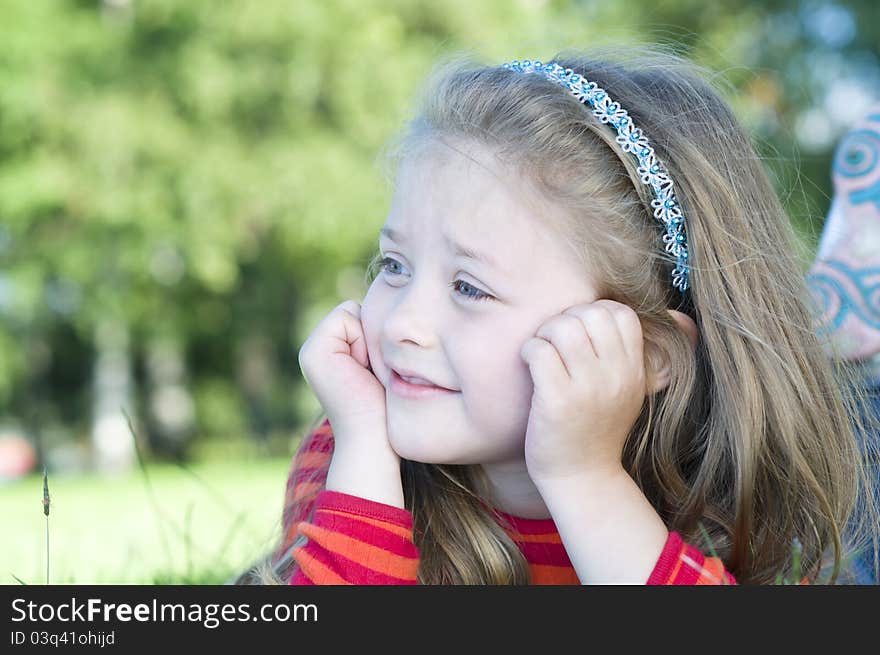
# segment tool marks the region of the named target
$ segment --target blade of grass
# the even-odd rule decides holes
[[[704,540],[708,549],[709,549],[711,556],[716,558],[721,559],[714,547],[712,540],[707,530],[702,522],[698,520],[698,526],[701,531]],[[724,585],[729,584],[726,576],[722,574],[721,580]]]
[[[719,557],[714,547],[710,536],[707,530],[701,521],[698,524],[704,539],[707,547],[710,551],[710,554],[714,557],[718,558]]]
[[[211,495],[219,506],[226,510],[231,514],[235,514],[235,521],[244,521],[250,527],[252,532],[256,533],[257,529],[248,519],[248,513],[244,511],[238,510],[219,492],[195,471],[184,463],[180,462],[175,462],[176,466],[181,469],[190,476]]]
[[[194,503],[190,502],[187,507],[185,518],[185,546],[186,568],[186,578],[188,581],[192,579],[192,561],[191,546],[192,542],[191,527],[191,520]]]
[[[247,513],[246,510],[242,510],[237,513],[225,535],[220,547],[213,557],[215,564],[219,561],[231,542],[232,538],[237,530],[243,526],[243,522],[242,520]]]
[[[232,513],[236,511],[229,502],[195,471],[183,462],[176,461],[175,465],[191,477],[207,491],[222,508]]]
[[[142,474],[147,491],[148,497],[154,511],[154,515],[159,519],[165,519],[157,503],[147,469],[140,450],[136,432],[134,429],[130,416],[123,406],[120,408],[125,417],[130,430],[135,449],[136,456],[139,468]],[[157,520],[160,539],[167,558],[169,567],[173,566],[173,560],[170,549],[167,542],[161,520]]]
[[[222,565],[221,557],[231,542],[231,537],[238,528],[243,527],[248,523],[252,533],[256,534],[257,531],[254,525],[249,523],[247,519],[249,515],[246,510],[236,510],[226,499],[226,498],[211,485],[199,474],[185,463],[181,462],[175,462],[176,466],[181,469],[205,490],[206,490],[219,506],[231,513],[235,512],[232,525],[221,547],[214,556],[213,560],[215,568],[219,561]]]
[[[792,566],[794,578],[792,584],[799,584],[802,578],[801,571],[801,559],[803,547],[799,539],[795,536],[793,539],[793,562]]]
[[[187,530],[182,530],[163,512],[156,499],[146,466],[140,449],[136,432],[129,414],[121,407],[129,427],[135,447],[139,467],[143,475],[149,498],[155,515],[167,523],[178,537],[184,540],[187,555],[187,577],[191,575],[192,562],[191,557],[194,550],[202,554],[207,554],[206,550],[194,543]],[[244,526],[248,515],[245,510],[236,511],[230,503],[198,474],[184,463],[176,462],[177,467],[181,469],[209,493],[216,503],[231,513],[235,512],[232,528],[228,533],[220,550],[215,553],[212,559],[215,565],[218,559],[228,547],[232,536],[237,529]],[[170,552],[164,532],[160,531],[163,523],[159,522],[160,534],[166,554],[169,560],[169,570],[173,569]],[[186,523],[190,521],[187,513]]]
[[[50,560],[49,537],[49,524],[50,502],[50,496],[48,488],[48,476],[46,467],[44,467],[43,476],[43,509],[46,520],[46,584],[49,585],[49,570]]]
[[[163,522],[170,526],[177,537],[183,540],[187,544],[187,534],[164,512],[156,499],[154,490],[149,477],[148,468],[145,463],[139,448],[138,441],[131,419],[129,415],[123,407],[121,410],[125,416],[134,442],[136,455],[140,469],[143,475],[148,494],[154,513],[160,521],[156,521],[160,527],[160,534],[162,541],[168,560],[168,566],[169,570],[173,570],[173,560],[166,540],[164,531],[161,530]],[[199,552],[199,554],[207,554],[207,551],[203,549],[196,544],[190,542],[190,546]]]

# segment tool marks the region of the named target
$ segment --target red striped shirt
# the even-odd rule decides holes
[[[323,488],[333,448],[333,439],[329,423],[326,419],[295,456],[287,484],[283,518],[284,537],[282,551],[293,546],[292,555],[298,566],[289,584],[378,584],[382,585],[417,584],[419,553],[413,541],[413,518],[408,510]],[[533,585],[577,585],[579,581],[552,519],[525,519],[495,510],[505,530],[520,548],[529,564]],[[726,571],[720,558],[704,556],[700,550],[684,542],[678,533],[670,531],[667,541],[646,584],[736,584],[734,577]],[[292,500],[305,499],[298,514],[294,515]]]

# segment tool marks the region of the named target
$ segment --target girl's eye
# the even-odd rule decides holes
[[[461,289],[463,287],[472,290],[473,294],[458,292],[469,300],[487,300],[492,299],[492,296],[483,292],[466,282],[459,280],[454,280],[449,286],[457,290]]]
[[[380,271],[393,275],[397,273],[388,272],[388,267],[392,264],[399,265],[397,261],[393,259],[388,257],[384,257],[379,261],[378,266]]]
[[[467,282],[460,280],[454,280],[449,286],[458,291],[461,296],[468,300],[488,300],[493,298],[492,296],[483,292]],[[389,257],[384,257],[379,263],[379,269],[389,275],[398,275],[401,273],[389,271],[389,266],[394,265],[400,266],[397,261]],[[461,288],[472,291],[474,293],[461,292]]]

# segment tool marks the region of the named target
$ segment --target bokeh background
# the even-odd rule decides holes
[[[728,101],[749,130],[802,241],[805,270],[815,249],[831,196],[830,167],[835,142],[880,93],[880,3],[772,0],[705,3],[701,0],[288,0],[3,0],[0,11],[0,583],[221,583],[265,552],[277,537],[287,468],[302,431],[320,409],[298,370],[297,351],[318,320],[343,299],[364,297],[363,276],[391,197],[377,162],[382,146],[407,119],[420,82],[440,55],[466,51],[490,63],[525,57],[546,60],[565,48],[635,43],[667,43],[713,71]],[[43,511],[43,470],[47,470],[51,514]]]

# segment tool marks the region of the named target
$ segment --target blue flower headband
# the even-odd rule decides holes
[[[603,123],[610,123],[618,133],[616,140],[626,152],[634,153],[639,163],[638,170],[642,183],[651,187],[655,197],[651,204],[654,210],[654,216],[665,225],[666,232],[663,238],[665,250],[676,257],[676,265],[672,272],[673,286],[684,293],[689,285],[688,251],[684,229],[684,218],[675,195],[671,179],[641,130],[635,126],[625,110],[595,83],[557,64],[543,64],[539,61],[525,60],[521,62],[516,60],[503,64],[503,68],[525,73],[540,73],[547,79],[565,87],[581,102],[591,106],[593,114]]]

